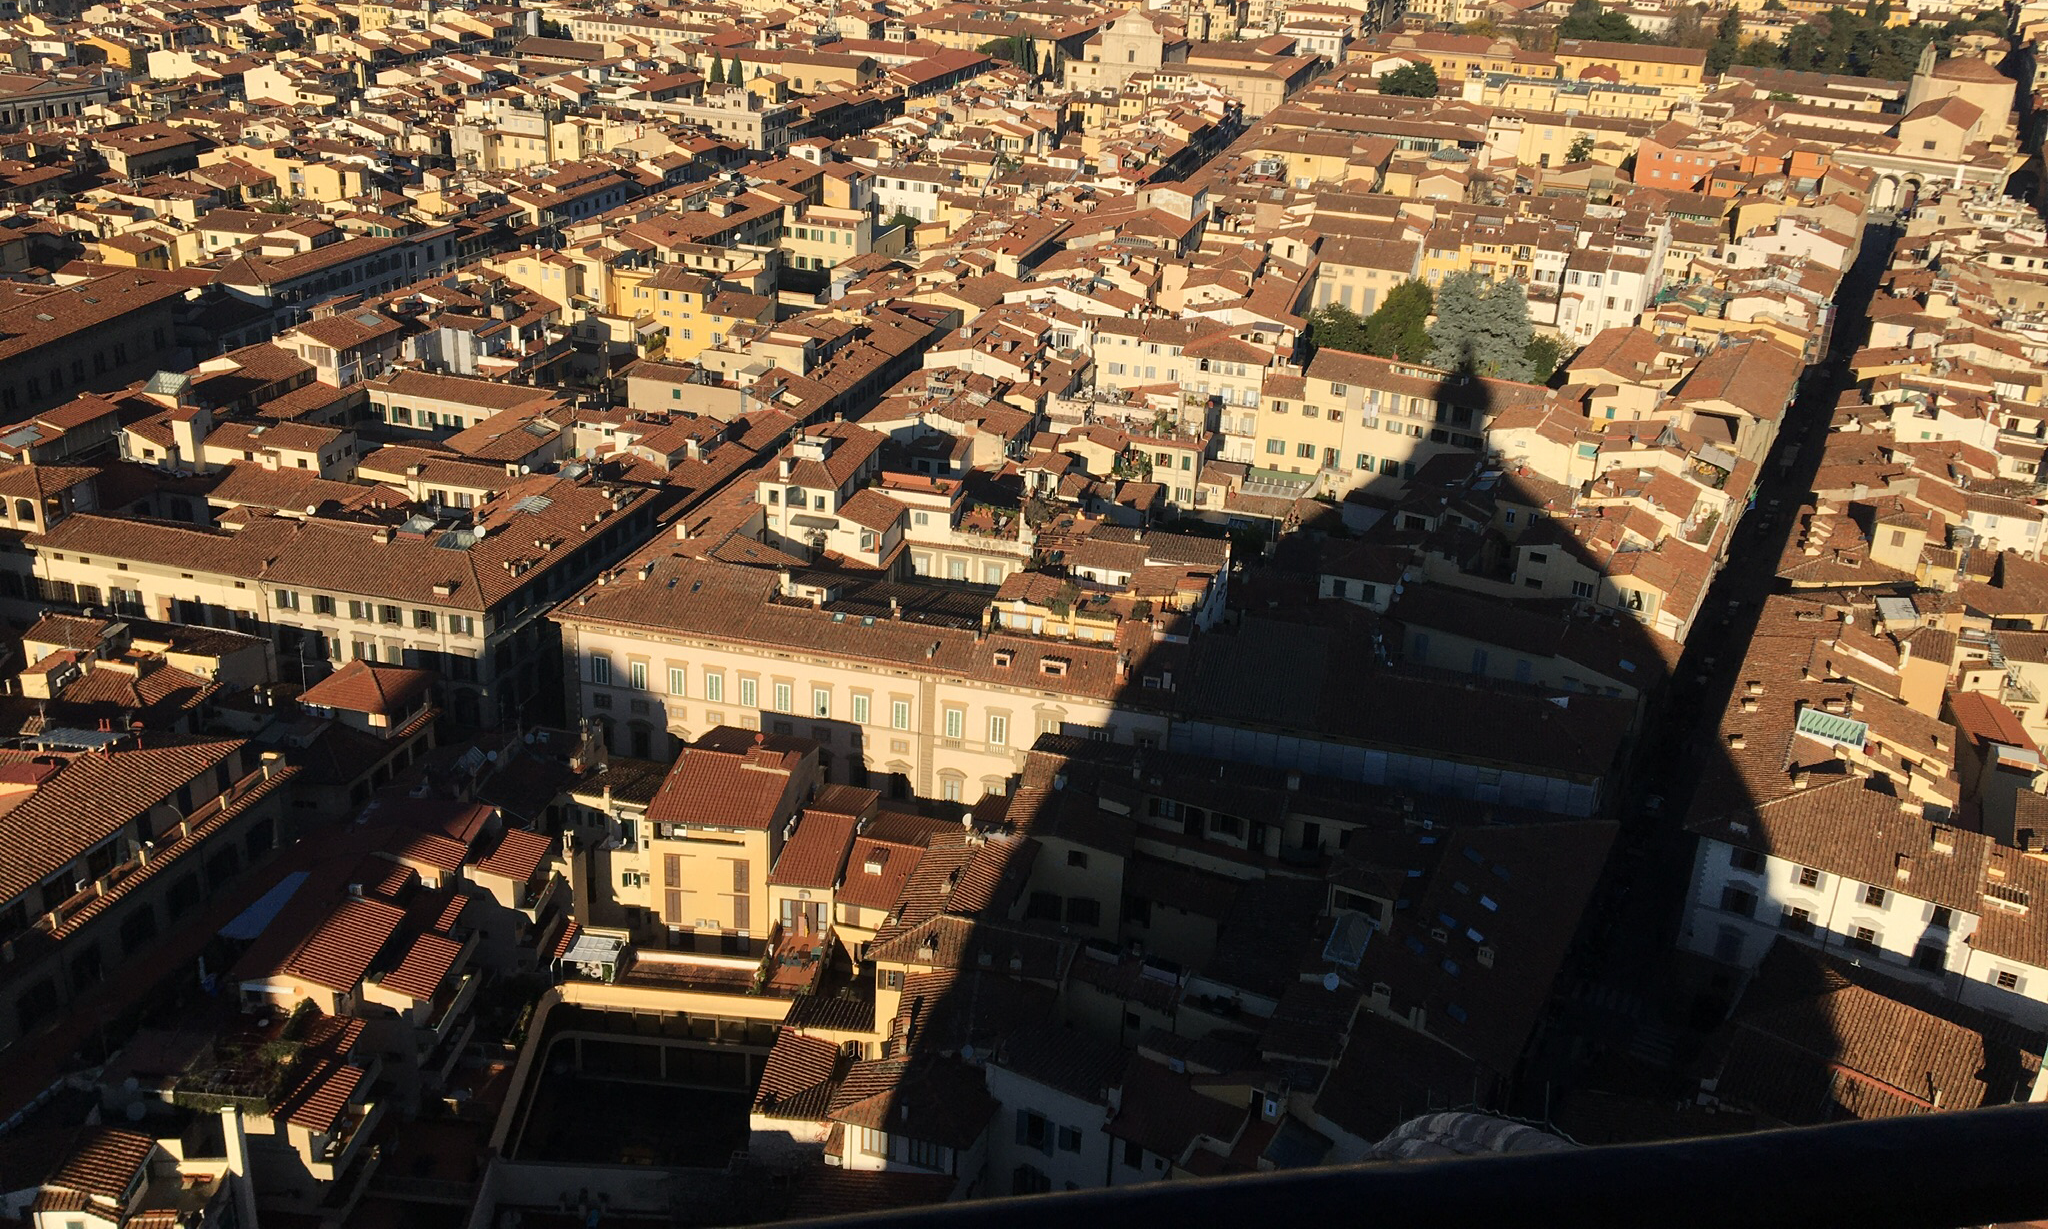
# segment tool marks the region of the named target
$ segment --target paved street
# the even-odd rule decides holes
[[[1850,385],[1845,362],[1867,335],[1867,308],[1901,232],[1887,217],[1866,228],[1858,260],[1844,280],[1827,360],[1808,374],[1765,466],[1752,510],[1745,514],[1664,699],[1645,726],[1616,816],[1624,824],[1596,899],[1557,988],[1552,1028],[1540,1041],[1516,1090],[1520,1112],[1540,1118],[1547,1103],[1577,1087],[1601,1087],[1618,1067],[1640,1078],[1651,1073],[1670,1079],[1665,1091],[1684,1095],[1682,1066],[1716,1013],[1694,1003],[1675,952],[1693,845],[1682,827],[1694,783],[1712,764],[1716,743],[1712,736],[1764,597],[1776,588],[1775,575],[1820,458],[1820,439],[1839,394]]]

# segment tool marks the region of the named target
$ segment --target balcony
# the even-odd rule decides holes
[[[761,992],[777,997],[792,997],[815,990],[829,962],[834,944],[830,926],[817,933],[784,933],[779,923],[771,939],[770,950],[763,966],[766,975]]]

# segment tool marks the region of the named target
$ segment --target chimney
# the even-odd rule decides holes
[[[202,406],[185,406],[170,417],[169,423],[175,447],[182,462],[196,469],[201,468],[203,457],[203,442],[211,432],[212,418],[210,411]]]

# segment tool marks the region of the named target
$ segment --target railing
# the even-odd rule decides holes
[[[1182,1229],[1232,1229],[1270,1223],[1331,1224],[1427,1225],[1434,1229],[1555,1224],[1644,1224],[1705,1229],[1854,1225],[1861,1229],[1929,1229],[2048,1217],[2048,1185],[2040,1182],[2037,1160],[2048,1143],[2048,1103],[1867,1121],[1703,1139],[1404,1163],[1281,1171],[1213,1180],[1161,1182],[1101,1190],[978,1201],[801,1222],[807,1224],[922,1229],[1034,1229],[1053,1223],[1071,1229],[1160,1224]]]

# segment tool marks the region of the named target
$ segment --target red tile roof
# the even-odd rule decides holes
[[[477,870],[508,878],[517,884],[530,881],[553,850],[555,841],[550,836],[521,829],[508,829],[496,849],[478,863]]]
[[[364,857],[353,872],[350,882],[358,884],[365,896],[400,901],[419,881],[418,872],[412,868],[381,854],[373,854]]]
[[[51,937],[61,939],[78,931],[146,883],[176,865],[187,854],[196,851],[219,830],[246,813],[296,775],[297,768],[281,767],[244,789],[226,804],[202,809],[204,813],[183,836],[172,840],[167,832],[148,862],[128,869],[103,890],[50,929]]]
[[[244,745],[240,740],[155,744],[143,748],[77,757],[0,819],[0,900],[10,899],[36,885],[227,758]]]
[[[468,897],[459,892],[452,894],[430,929],[440,934],[449,934],[459,924],[469,902]]]
[[[462,945],[436,934],[424,934],[416,938],[399,966],[378,980],[381,986],[417,1000],[427,1000],[432,998],[462,953]]]
[[[331,1133],[346,1111],[352,1095],[366,1073],[363,1069],[352,1065],[323,1061],[316,1064],[303,1080],[276,1107],[274,1116],[317,1133]]]
[[[404,711],[430,687],[435,677],[432,672],[387,665],[375,665],[359,660],[349,663],[303,692],[300,698],[303,704],[371,714],[394,715]]]
[[[155,1148],[155,1141],[147,1135],[93,1126],[82,1133],[59,1168],[47,1181],[47,1185],[115,1201],[122,1197]]]
[[[402,829],[395,833],[386,847],[391,856],[430,867],[448,873],[459,871],[467,861],[468,847],[461,842],[438,834]]]
[[[921,847],[861,837],[856,839],[846,865],[845,879],[838,892],[839,902],[857,907],[890,911],[896,908],[906,884],[924,854]]]
[[[2028,750],[2035,750],[2033,742],[2013,712],[1980,693],[1960,692],[1950,694],[1949,703],[1958,727],[1964,735],[1977,742],[1990,742]]]
[[[362,981],[379,952],[406,918],[404,910],[383,901],[351,898],[341,903],[295,947],[276,969],[333,990],[350,991]]]
[[[581,933],[580,924],[571,919],[564,928],[560,938],[552,951],[552,959],[562,960],[573,946],[576,939]]]
[[[801,754],[758,745],[742,753],[713,750],[701,745],[688,748],[672,767],[646,812],[650,820],[733,829],[765,830],[785,820],[779,806],[791,786],[795,769],[801,761]]]
[[[768,877],[769,884],[786,887],[831,889],[837,882],[853,838],[857,820],[849,815],[823,813],[807,808],[799,820],[796,830],[784,845]]]

